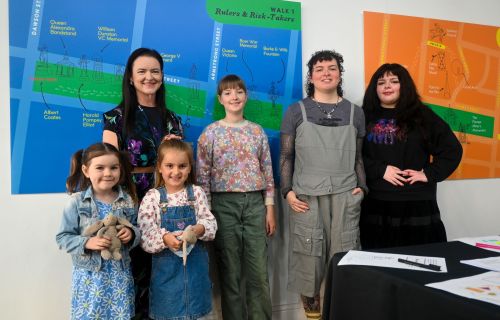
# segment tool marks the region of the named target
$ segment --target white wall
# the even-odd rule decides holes
[[[371,11],[431,18],[489,25],[500,27],[500,0],[483,0],[479,1],[467,0],[364,0],[339,1],[324,0],[302,0],[302,18],[303,59],[305,63],[312,53],[319,49],[332,48],[343,54],[345,71],[344,82],[344,95],[359,105],[362,101],[364,85],[363,11]],[[500,212],[495,208],[500,208],[500,179],[480,179],[474,180],[446,181],[438,185],[438,200],[448,235],[448,239],[454,239],[459,237],[492,234],[500,234]]]
[[[8,16],[8,0],[0,0],[0,164],[0,208],[1,212],[0,241],[2,245],[0,271],[0,314],[2,319],[67,319],[69,312],[71,265],[69,256],[57,249],[54,238],[60,219],[61,211],[67,198],[65,194],[19,195],[13,197],[10,193],[10,138]],[[332,48],[343,54],[345,59],[345,96],[357,103],[361,102],[364,88],[362,11],[366,10],[500,26],[500,0],[421,0],[417,1],[399,0],[355,0],[347,1],[325,0],[302,0],[303,58],[305,62],[315,50]],[[500,180],[495,179],[442,182],[439,186],[438,199],[450,238],[491,234],[500,234],[500,216],[496,210],[500,205]],[[276,262],[273,274],[277,276],[283,272],[283,265]],[[271,245],[271,249],[279,247],[276,243]],[[274,241],[279,241],[284,237],[278,237]],[[50,152],[50,140],[47,144]]]

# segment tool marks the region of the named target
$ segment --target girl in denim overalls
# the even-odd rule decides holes
[[[204,246],[195,240],[212,240],[217,230],[217,223],[208,206],[206,196],[200,187],[194,186],[193,153],[190,145],[177,139],[163,141],[159,148],[156,170],[156,188],[148,191],[140,204],[138,223],[142,233],[141,245],[144,250],[153,254],[150,290],[150,307],[149,314],[150,318],[163,320],[170,319],[197,319],[209,313],[212,307],[211,301],[211,281],[209,277],[209,269],[208,254]],[[181,252],[183,241],[189,242],[187,260],[183,260]]]
[[[119,151],[111,144],[97,143],[75,153],[71,161],[71,173],[67,180],[67,189],[71,197],[64,210],[62,221],[56,240],[60,248],[71,254],[73,263],[72,302],[71,319],[83,320],[88,319],[130,319],[134,314],[134,284],[131,272],[129,250],[138,244],[140,239],[139,229],[135,227],[137,202],[134,185],[131,178],[128,154]],[[99,252],[111,246],[110,237],[86,236],[84,230],[104,218],[111,213],[121,219],[126,219],[132,224],[132,228],[124,227],[119,230],[117,236],[122,243],[121,258],[116,256],[109,260],[104,260]]]

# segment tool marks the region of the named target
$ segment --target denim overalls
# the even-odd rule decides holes
[[[208,253],[201,243],[197,242],[187,258],[186,266],[184,268],[182,258],[178,256],[168,249],[153,255],[152,260],[152,269],[150,289],[150,318],[160,320],[179,320],[196,319],[205,315],[211,311],[211,284],[209,273]],[[167,190],[163,187],[157,188],[160,194],[161,226],[170,232],[184,230],[187,226],[196,224],[196,215],[194,206],[195,200],[192,185],[186,185],[189,205],[173,207],[167,207]]]

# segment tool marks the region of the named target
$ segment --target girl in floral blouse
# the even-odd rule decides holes
[[[237,75],[226,75],[219,83],[217,92],[219,101],[225,109],[225,118],[206,127],[199,138],[198,143],[197,174],[198,181],[206,193],[217,221],[219,229],[215,239],[215,246],[221,286],[222,312],[224,319],[246,319],[245,308],[250,319],[271,319],[271,307],[267,269],[267,248],[266,235],[273,236],[276,227],[274,213],[274,184],[268,139],[261,126],[244,119],[243,112],[247,97],[247,91],[244,83]],[[242,269],[245,274],[246,286],[246,302],[241,298],[240,285],[242,278]]]
[[[149,190],[143,199],[139,210],[138,225],[142,232],[141,245],[145,251],[153,254],[150,287],[149,318],[154,319],[196,319],[205,315],[211,311],[211,284],[209,274],[208,254],[204,246],[197,242],[198,238],[205,241],[214,239],[217,228],[217,223],[208,206],[206,196],[200,187],[194,186],[193,153],[191,145],[176,139],[163,141],[159,148],[156,169],[156,188]],[[186,244],[185,250],[181,250],[184,240]],[[189,251],[187,259],[181,257]]]

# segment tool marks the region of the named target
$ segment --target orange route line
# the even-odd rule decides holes
[[[478,80],[474,86],[472,86],[469,82],[469,87],[474,89],[480,92],[480,89],[489,92],[493,92],[490,94],[494,95],[496,91],[492,90],[489,90],[484,88],[489,77],[489,74],[491,66],[491,58],[489,55],[485,55],[484,73],[483,71],[482,73],[482,77]]]
[[[479,93],[489,96],[496,96],[496,101],[497,99],[496,106],[497,108],[499,105],[498,101],[500,97],[497,91],[493,89],[486,89],[482,87],[476,87],[472,88]]]
[[[496,105],[496,106],[497,111],[500,107],[500,76],[498,76],[497,79],[497,88]],[[497,70],[497,75],[500,75],[500,65],[499,68],[498,72]]]
[[[419,89],[420,87],[421,94],[428,94],[428,88],[424,87],[426,75],[428,74],[429,67],[429,63],[426,58],[428,50],[428,48],[426,45],[427,40],[429,37],[429,19],[423,19],[420,46],[422,49],[422,54],[419,60],[418,69],[417,77],[418,75],[417,84]]]
[[[495,160],[494,161],[477,159],[470,158],[470,155],[469,158],[462,158],[461,163],[462,164],[474,165],[489,168],[491,169],[500,168],[500,162]]]
[[[380,65],[384,64],[386,61],[386,57],[388,45],[389,24],[390,20],[390,15],[386,14],[384,16],[383,25],[382,36],[382,40],[380,56]]]
[[[496,109],[498,114],[500,111],[500,76],[497,76],[497,89],[496,100],[495,111]],[[498,132],[498,125],[497,121],[495,121],[495,125],[494,132]],[[500,65],[498,65],[498,69],[496,74],[499,75],[500,73]],[[497,113],[497,115],[495,115],[495,119],[499,119],[500,118]],[[497,140],[500,140],[500,134],[497,135]]]
[[[498,77],[498,71],[497,74],[497,92],[495,110],[494,108],[495,114],[494,119],[495,119],[493,127],[493,134],[491,146],[492,149],[491,156],[492,163],[496,163],[498,148],[500,138],[497,134],[496,140],[495,137],[495,133],[498,132],[499,121],[497,120],[500,120],[500,77]],[[495,170],[496,169],[492,168],[490,169],[491,177],[495,177]],[[490,57],[489,56],[488,59],[488,63],[490,59]],[[488,68],[488,72],[489,70],[491,68]]]
[[[462,40],[456,42],[457,46],[460,45],[462,48],[472,50],[480,53],[484,55],[489,56],[496,58],[500,58],[500,54],[499,50],[486,47],[485,47],[480,44],[473,43],[462,39]]]
[[[463,41],[463,35],[464,25],[463,23],[459,24],[459,25],[456,43],[460,59],[463,64],[464,69],[464,73],[468,79],[470,76],[470,70],[461,45],[458,45],[460,43]]]

